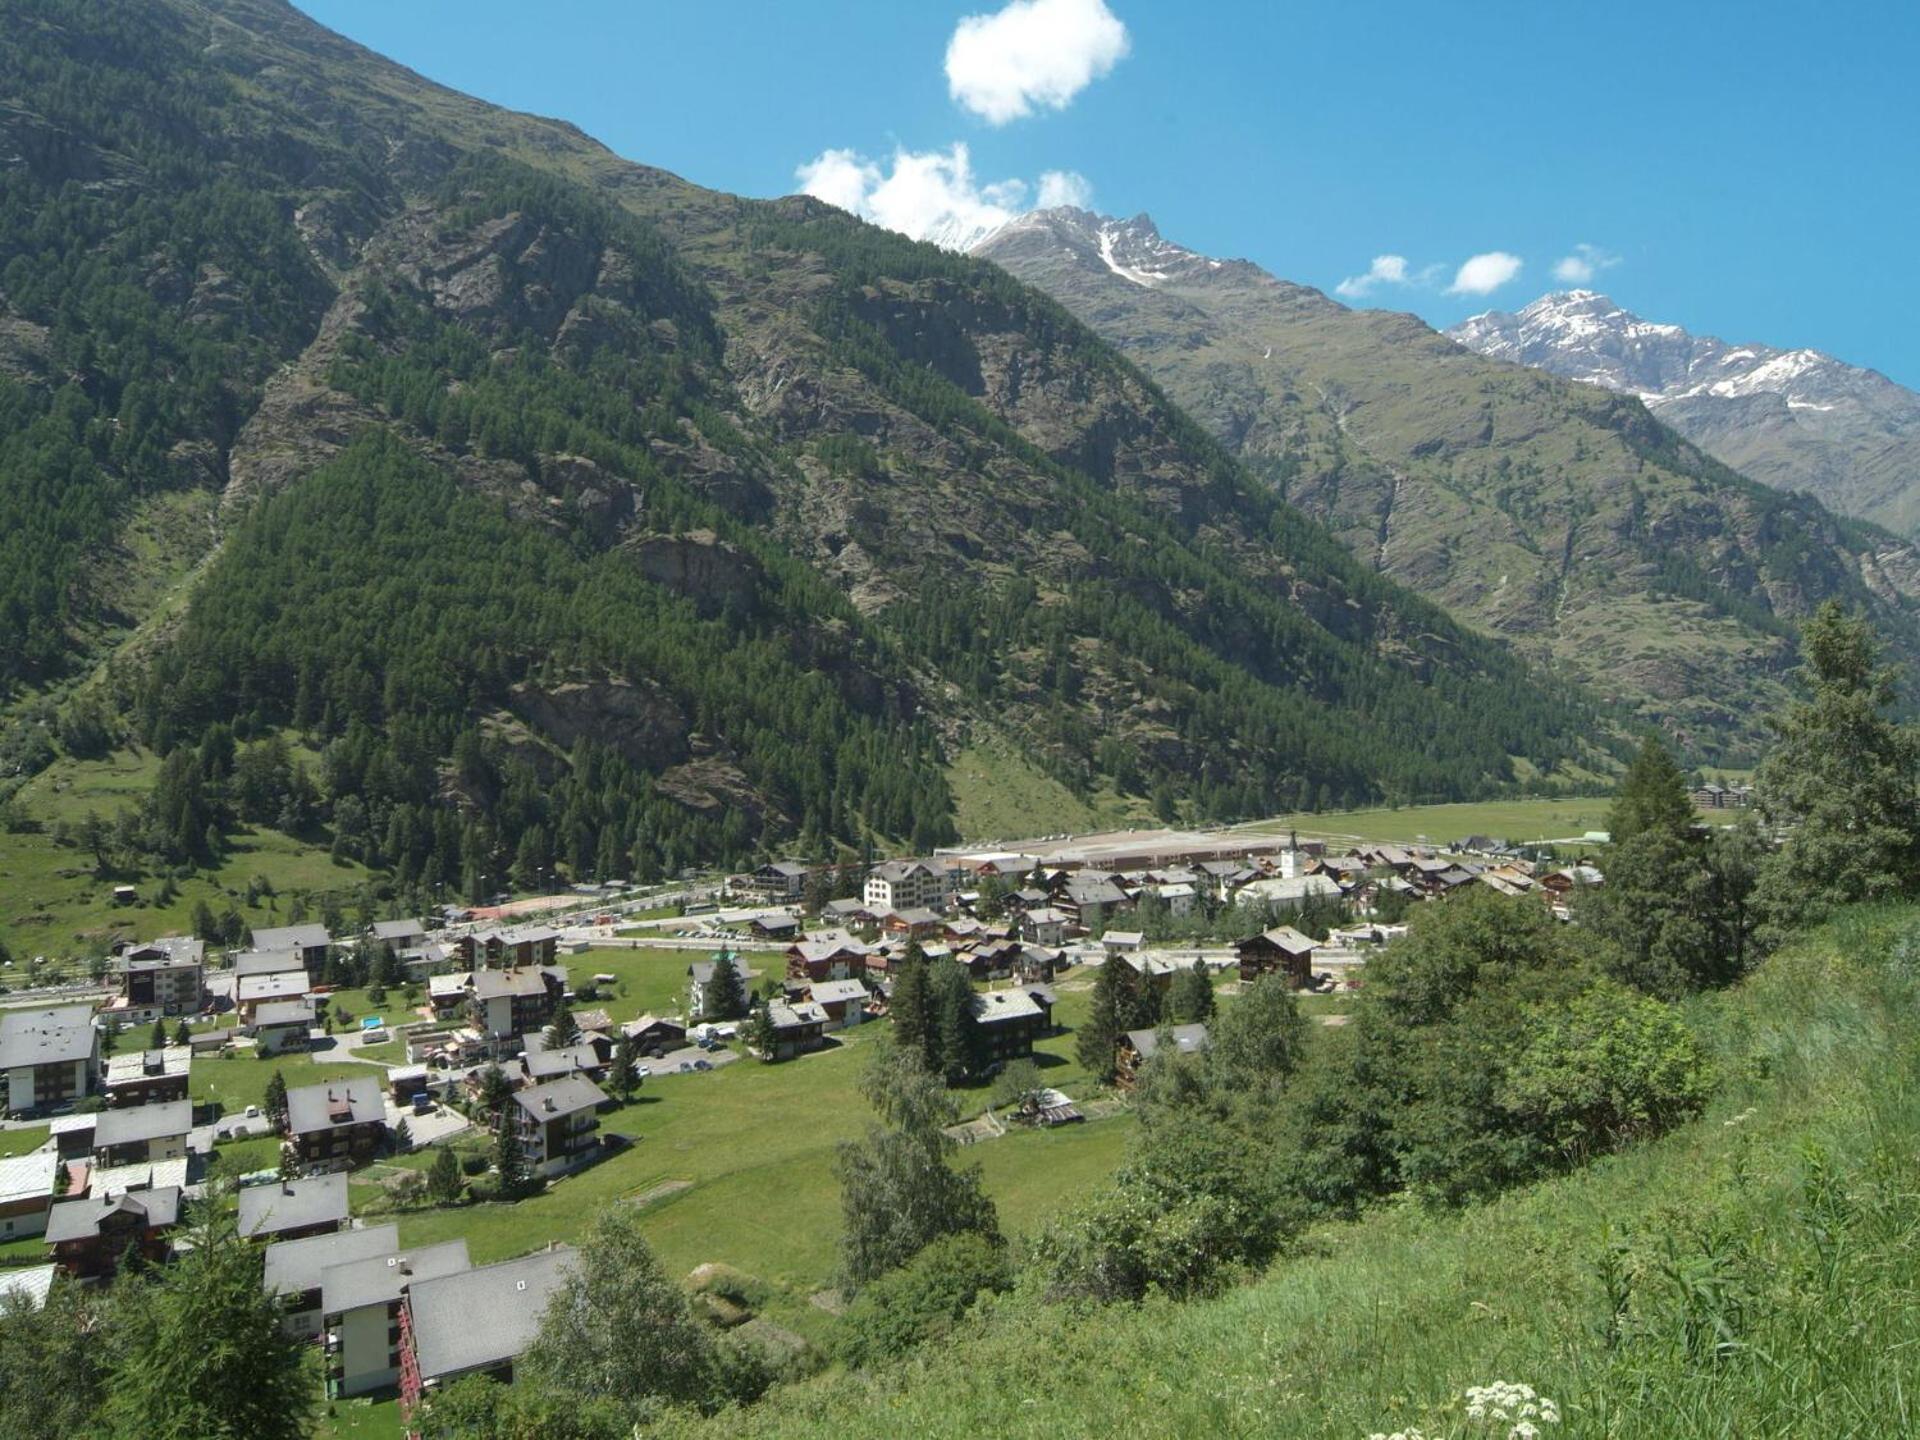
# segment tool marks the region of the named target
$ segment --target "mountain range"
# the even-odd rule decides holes
[[[1313,289],[1279,279],[1247,261],[1209,258],[1165,239],[1146,215],[1126,221],[1071,208],[1032,212],[983,239],[972,251],[1049,294],[1137,363],[1281,498],[1327,525],[1364,562],[1710,756],[1750,757],[1792,664],[1794,623],[1827,597],[1866,609],[1903,658],[1920,660],[1920,553],[1904,538],[1744,477],[1664,424],[1640,399],[1475,354],[1407,314],[1346,308]]]
[[[22,642],[0,661],[14,707],[59,708],[64,734],[75,704],[107,700],[112,734],[169,755],[147,842],[172,864],[218,849],[231,744],[297,734],[322,748],[321,799],[348,855],[477,893],[506,872],[647,873],[791,844],[935,843],[953,834],[952,757],[985,739],[1080,793],[1104,788],[1195,819],[1348,801],[1464,794],[1611,763],[1612,732],[1600,709],[1349,551],[1189,419],[1151,380],[1057,305],[993,265],[913,243],[810,200],[747,201],[617,157],[567,124],[510,113],[440,87],[327,31],[281,0],[49,0],[0,33],[0,500],[15,523],[0,541],[0,610]],[[248,814],[304,824],[314,796],[271,754]]]
[[[1656,416],[1732,468],[1773,487],[1816,495],[1832,508],[1910,535],[1920,521],[1920,395],[1877,373],[1811,349],[1788,349],[1695,336],[1679,326],[1646,321],[1596,292],[1575,290],[1546,295],[1515,313],[1492,311],[1473,317],[1446,331],[1447,336],[1479,353],[1639,397]]]

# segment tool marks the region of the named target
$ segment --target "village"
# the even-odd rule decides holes
[[[33,1305],[60,1275],[102,1284],[129,1263],[166,1264],[196,1207],[234,1196],[239,1234],[264,1249],[264,1285],[283,1302],[286,1329],[323,1349],[328,1400],[397,1395],[402,1407],[463,1374],[509,1375],[573,1253],[559,1236],[519,1233],[516,1253],[477,1264],[464,1235],[403,1245],[400,1222],[360,1202],[368,1176],[395,1167],[418,1201],[431,1155],[435,1190],[450,1199],[467,1177],[494,1210],[608,1165],[647,1140],[647,1123],[602,1128],[644,1088],[686,1076],[669,1103],[697,1106],[698,1085],[730,1065],[776,1066],[844,1045],[861,1026],[887,1021],[903,965],[959,966],[966,984],[973,1081],[987,1082],[1035,1056],[1083,1015],[1087,976],[1119,964],[1160,995],[1193,970],[1225,998],[1269,973],[1329,1002],[1322,1023],[1341,1023],[1338,997],[1363,985],[1367,959],[1404,933],[1407,911],[1475,887],[1534,899],[1564,920],[1574,890],[1604,883],[1591,863],[1563,864],[1489,840],[1338,847],[1293,836],[1161,837],[888,860],[864,868],[783,861],[685,888],[679,901],[637,921],[613,890],[548,921],[537,905],[381,921],[348,936],[311,922],[257,931],[229,953],[178,935],[121,945],[95,999],[13,1001],[0,1015],[7,1124],[0,1174],[0,1291]],[[1073,1086],[1030,1067],[1018,1093],[999,1094],[955,1133],[967,1142],[1121,1114],[1136,1067],[1163,1045],[1204,1049],[1208,1027],[1163,1008],[1159,1025],[1118,1034],[1109,1072]]]

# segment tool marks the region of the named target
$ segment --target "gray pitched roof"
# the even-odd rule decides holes
[[[352,1229],[311,1237],[271,1243],[265,1248],[263,1260],[263,1286],[268,1294],[291,1295],[319,1288],[325,1269],[356,1260],[393,1253],[398,1249],[397,1225],[391,1223],[360,1229]]]
[[[10,1011],[0,1014],[0,1070],[31,1066],[75,1062],[91,1056],[97,1041],[91,1004],[71,1004],[40,1009]]]
[[[546,969],[539,967],[516,969],[483,969],[475,971],[472,978],[472,990],[476,999],[483,1001],[497,998],[518,997],[525,998],[543,995],[547,992]]]
[[[148,1229],[173,1225],[178,1221],[181,1192],[177,1186],[119,1194],[106,1199],[89,1197],[57,1202],[50,1207],[45,1239],[48,1244],[87,1239],[99,1235],[103,1221],[115,1214],[131,1215],[142,1221]]]
[[[321,1275],[322,1313],[333,1315],[370,1305],[384,1305],[399,1298],[403,1290],[419,1282],[464,1272],[472,1267],[464,1238],[412,1250],[368,1257],[328,1266]]]
[[[370,930],[374,938],[391,942],[398,942],[408,940],[426,933],[424,923],[417,918],[395,920],[375,921]]]
[[[112,1109],[99,1112],[94,1135],[94,1148],[101,1149],[188,1133],[192,1128],[192,1102],[186,1099]]]
[[[1008,990],[974,994],[969,1004],[976,1021],[984,1026],[1024,1018],[1042,1018],[1044,1011],[1027,990]]]
[[[257,951],[297,950],[332,945],[332,938],[323,924],[302,924],[294,926],[254,930],[251,935],[254,947]]]
[[[289,948],[274,949],[256,949],[235,954],[231,969],[236,978],[248,976],[282,972],[303,971],[303,965],[298,956]]]
[[[590,1080],[580,1075],[569,1076],[515,1092],[513,1098],[516,1105],[538,1120],[544,1120],[595,1108],[607,1102],[608,1098],[602,1090]]]
[[[44,1308],[56,1274],[56,1266],[51,1263],[30,1268],[0,1271],[0,1309],[4,1309],[11,1299],[18,1297],[35,1309]]]
[[[386,1119],[379,1077],[369,1074],[289,1090],[287,1098],[289,1129],[295,1135],[325,1131],[347,1123],[367,1123]],[[343,1104],[348,1112],[345,1118],[336,1118],[336,1112]]]
[[[1210,1042],[1207,1028],[1203,1023],[1170,1027],[1167,1032],[1177,1053],[1184,1054],[1205,1050]],[[1129,1031],[1125,1039],[1143,1061],[1150,1058],[1158,1051],[1160,1032],[1152,1029]]]
[[[260,1003],[254,1013],[255,1028],[264,1028],[281,1025],[297,1024],[310,1027],[315,1023],[317,1011],[312,1000],[305,998]]]
[[[558,1247],[532,1255],[414,1284],[408,1293],[415,1353],[422,1380],[442,1379],[491,1366],[516,1357],[533,1341],[549,1299],[562,1284],[576,1254],[570,1247]]]
[[[238,1191],[238,1232],[243,1236],[265,1236],[322,1223],[344,1221],[349,1211],[347,1174],[336,1172],[274,1184],[249,1186]]]

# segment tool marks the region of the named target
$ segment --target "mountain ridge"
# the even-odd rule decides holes
[[[1056,209],[1023,216],[975,249],[1054,297],[1137,362],[1282,496],[1330,526],[1363,561],[1623,703],[1705,756],[1748,757],[1763,737],[1755,718],[1777,699],[1791,662],[1792,623],[1825,597],[1868,608],[1907,658],[1920,656],[1913,609],[1920,592],[1920,555],[1910,543],[1744,479],[1660,424],[1637,400],[1474,355],[1409,314],[1355,310],[1245,262],[1213,261],[1126,220]]]
[[[1444,333],[1476,352],[1637,396],[1662,420],[1738,471],[1776,488],[1812,493],[1837,510],[1909,535],[1920,522],[1920,395],[1877,372],[1808,347],[1786,349],[1695,335],[1678,325],[1647,321],[1595,291],[1577,290],[1546,294],[1517,312],[1490,311],[1471,317]]]

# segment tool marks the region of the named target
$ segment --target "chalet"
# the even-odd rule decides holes
[[[747,923],[747,933],[757,939],[777,941],[790,941],[796,939],[801,929],[799,919],[783,911],[769,911],[758,914]]]
[[[549,1047],[541,1034],[527,1036],[527,1046],[519,1058],[518,1067],[522,1085],[534,1086],[580,1074],[596,1081],[605,1073],[606,1064],[595,1045],[585,1040],[572,1045]]]
[[[53,1204],[57,1170],[62,1162],[56,1150],[50,1147],[0,1160],[0,1243],[43,1234],[47,1227],[50,1208]]]
[[[56,1265],[75,1278],[106,1278],[114,1273],[123,1257],[132,1251],[156,1266],[166,1260],[170,1244],[169,1236],[180,1220],[182,1190],[171,1187],[105,1196],[89,1196],[58,1201],[50,1207],[44,1237]]]
[[[400,1391],[403,1407],[415,1406],[424,1394],[469,1374],[485,1374],[510,1380],[513,1363],[537,1335],[549,1301],[564,1282],[576,1253],[567,1247],[555,1247],[525,1257],[413,1283],[404,1293],[400,1317]]]
[[[1235,944],[1242,983],[1250,983],[1265,974],[1278,972],[1287,975],[1294,986],[1301,987],[1311,983],[1311,964],[1318,943],[1292,927],[1281,926]]]
[[[301,967],[316,977],[324,966],[333,941],[325,927],[316,923],[252,931],[251,946],[257,952],[291,952]]]
[[[1032,1092],[1022,1098],[1014,1118],[1020,1123],[1048,1128],[1074,1123],[1083,1123],[1086,1117],[1063,1092],[1049,1087]]]
[[[556,960],[559,932],[547,926],[529,925],[480,931],[464,937],[456,943],[463,963],[470,965],[480,964],[511,969],[551,966]]]
[[[566,970],[555,967],[511,967],[501,969],[483,969],[473,972],[468,992],[471,1023],[488,1040],[500,1046],[547,1026],[566,991]]]
[[[1024,887],[1015,891],[1007,897],[1006,904],[1009,911],[1024,914],[1050,905],[1052,897],[1048,889],[1033,887]]]
[[[434,941],[429,941],[398,952],[398,958],[406,979],[416,983],[453,972],[460,964],[460,955],[457,947]]]
[[[316,1007],[312,999],[304,997],[261,1003],[255,1007],[249,1029],[255,1040],[257,1053],[263,1055],[305,1051],[310,1047],[312,1033],[317,1021]]]
[[[1185,967],[1171,957],[1142,950],[1120,952],[1105,963],[1123,963],[1133,968],[1140,979],[1164,996],[1171,986],[1175,974]]]
[[[187,1099],[192,1052],[190,1046],[180,1045],[113,1055],[106,1060],[103,1069],[103,1090],[109,1108],[120,1108]]]
[[[1578,887],[1597,887],[1604,883],[1602,872],[1595,867],[1588,865],[1577,865],[1550,872],[1539,878],[1539,885],[1556,900],[1564,900]]]
[[[1081,926],[1092,929],[1097,922],[1132,909],[1132,900],[1113,876],[1093,871],[1084,871],[1067,881],[1056,906],[1071,916]]]
[[[263,1005],[301,999],[310,993],[312,983],[308,972],[300,968],[268,972],[258,972],[239,975],[234,982],[235,1009],[243,1027],[254,1025],[258,1009]]]
[[[1139,1067],[1160,1052],[1163,1035],[1177,1054],[1192,1054],[1201,1052],[1208,1048],[1211,1039],[1204,1023],[1167,1027],[1163,1030],[1145,1029],[1127,1032],[1119,1044],[1116,1062],[1116,1079],[1122,1088],[1132,1089]]]
[[[306,1238],[282,1240],[267,1244],[263,1252],[263,1289],[282,1303],[282,1332],[295,1338],[318,1338],[321,1332],[323,1280],[327,1269],[372,1257],[399,1253],[398,1227],[390,1223],[359,1229],[350,1228]]]
[[[180,1158],[186,1156],[188,1135],[192,1129],[192,1103],[182,1098],[149,1104],[129,1106],[103,1111],[97,1116],[93,1139],[93,1153],[98,1166],[118,1166]]]
[[[69,1005],[0,1012],[0,1073],[7,1085],[6,1111],[12,1116],[67,1106],[95,1092],[100,1078],[100,1038],[90,1004]]]
[[[1057,947],[1064,943],[1069,917],[1064,911],[1045,905],[1025,911],[1021,919],[1020,930],[1022,938],[1036,945]]]
[[[802,900],[812,871],[804,862],[780,861],[763,864],[751,872],[731,877],[728,883],[729,894],[749,896],[772,903],[790,903]]]
[[[326,1267],[321,1276],[320,1300],[327,1397],[333,1401],[395,1386],[401,1375],[401,1300],[413,1285],[466,1272],[472,1268],[464,1238],[410,1250],[374,1255]]]
[[[280,1242],[333,1233],[348,1223],[348,1181],[345,1172],[333,1172],[322,1175],[243,1187],[238,1192],[238,1230],[241,1237],[266,1242]]]
[[[1019,968],[1025,950],[1019,942],[1010,940],[995,940],[974,947],[970,950],[959,953],[955,958],[968,966],[970,976],[977,980],[984,980],[1011,977]]]
[[[374,942],[387,944],[397,956],[406,951],[416,949],[427,942],[427,930],[423,921],[417,918],[375,921],[369,928],[369,939]]]
[[[1242,906],[1266,906],[1275,911],[1297,909],[1314,900],[1339,900],[1343,893],[1338,882],[1329,875],[1315,873],[1288,877],[1284,876],[1255,879],[1239,887],[1235,895],[1235,903]]]
[[[929,908],[908,908],[891,912],[883,919],[882,928],[887,935],[895,939],[921,940],[939,933],[942,927],[941,917]]]
[[[371,1157],[387,1138],[386,1110],[379,1076],[371,1074],[289,1089],[285,1130],[300,1164],[313,1172],[348,1168]]]
[[[620,1033],[635,1040],[642,1054],[657,1056],[686,1045],[686,1026],[678,1021],[648,1014],[643,1015],[621,1027]]]
[[[1197,891],[1194,884],[1186,882],[1173,883],[1163,883],[1155,887],[1153,893],[1167,908],[1168,914],[1174,919],[1184,918],[1191,914],[1197,899]]]
[[[236,1032],[229,1027],[210,1030],[193,1032],[190,1036],[188,1048],[193,1056],[202,1057],[218,1055],[231,1047]]]
[[[1141,932],[1110,930],[1103,933],[1101,943],[1103,949],[1108,957],[1139,951],[1145,946],[1145,935]]]
[[[822,911],[823,917],[834,924],[852,931],[869,931],[877,928],[881,915],[863,899],[846,898],[828,901]]]
[[[146,1024],[160,1018],[196,1013],[205,1006],[205,942],[188,937],[169,937],[126,948],[113,961],[112,973],[116,994],[105,1012],[123,1024]]]
[[[1025,988],[976,993],[968,1003],[976,1025],[981,1053],[989,1065],[1033,1054],[1034,1041],[1051,1027],[1051,1006]]]
[[[511,1114],[521,1151],[531,1172],[550,1178],[587,1164],[600,1150],[598,1111],[611,1102],[598,1086],[583,1075],[574,1074],[515,1092]]]
[[[864,974],[871,948],[841,931],[796,943],[786,951],[788,978],[812,981],[845,980]]]
[[[952,881],[944,863],[919,860],[896,860],[876,865],[867,878],[864,895],[866,905],[877,912],[923,909],[945,910],[951,903],[954,892]]]
[[[437,1021],[457,1019],[470,1005],[472,978],[470,972],[436,974],[427,980],[427,999],[433,1018]]]
[[[826,1030],[850,1028],[864,1022],[869,995],[866,985],[858,979],[831,979],[808,983],[807,998],[820,1007],[826,1017]]]
[[[792,1059],[821,1047],[827,1025],[827,1013],[821,1005],[810,1001],[793,1004],[780,1001],[769,1001],[768,1010],[773,1029],[772,1053],[766,1058],[776,1061]]]

